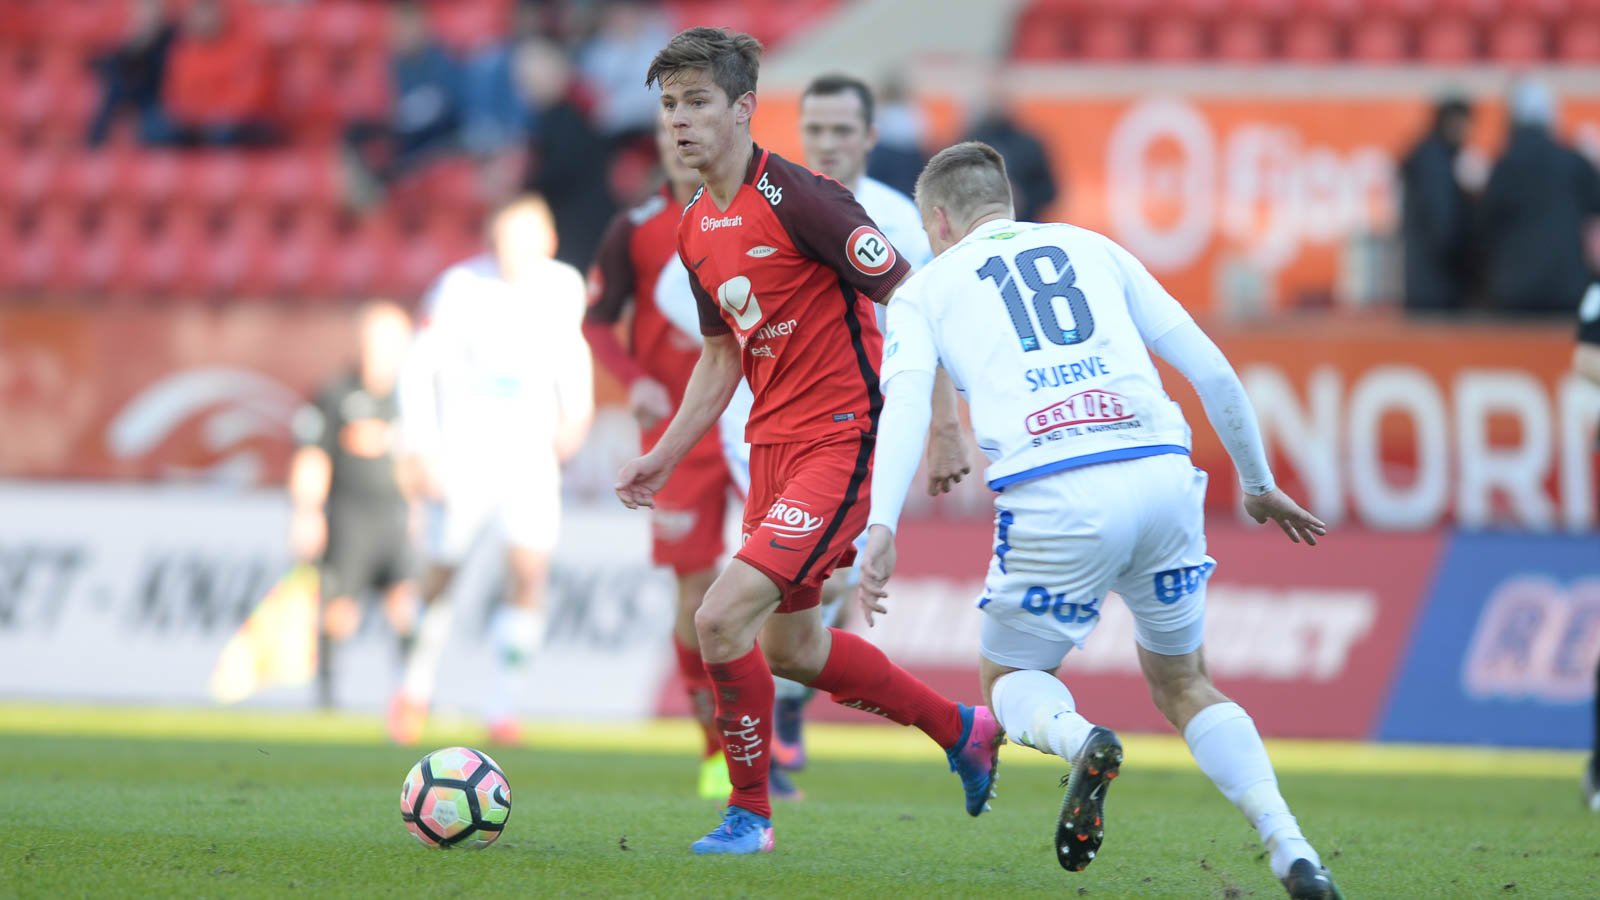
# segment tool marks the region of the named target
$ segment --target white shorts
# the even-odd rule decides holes
[[[1165,655],[1185,655],[1202,646],[1206,582],[1216,564],[1206,553],[1203,512],[1207,476],[1184,455],[1170,454],[1074,469],[1012,486],[996,497],[996,546],[978,606],[986,613],[981,640],[982,655],[998,664],[1025,669],[1054,669],[1070,649],[1082,646],[1096,625],[1109,592],[1116,592],[1134,615],[1136,639],[1146,650]]]
[[[475,545],[492,527],[513,547],[549,553],[557,544],[561,507],[559,468],[552,459],[549,465],[528,462],[511,469],[497,466],[447,479],[444,499],[426,505],[425,549],[429,562],[445,565],[461,565]]]

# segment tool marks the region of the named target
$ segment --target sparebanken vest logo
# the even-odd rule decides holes
[[[721,306],[733,317],[737,327],[745,332],[757,327],[762,318],[762,310],[756,297],[753,293],[750,280],[744,276],[736,276],[721,284],[717,290],[717,297]]]

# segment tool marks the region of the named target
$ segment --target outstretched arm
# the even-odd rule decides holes
[[[1254,409],[1234,369],[1214,342],[1190,319],[1170,329],[1154,342],[1151,349],[1181,372],[1192,383],[1201,400],[1210,423],[1222,441],[1236,469],[1245,493],[1245,510],[1260,524],[1273,519],[1291,540],[1315,545],[1317,537],[1326,533],[1326,525],[1276,488],[1267,459]]]

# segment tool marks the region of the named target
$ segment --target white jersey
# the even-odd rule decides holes
[[[1167,453],[1189,453],[1191,434],[1178,406],[1166,396],[1147,346],[1175,327],[1191,320],[1188,314],[1131,254],[1101,234],[1065,224],[1036,224],[1002,220],[985,223],[906,281],[891,300],[882,377],[886,384],[900,371],[934,372],[941,364],[967,400],[979,445],[990,461],[985,478],[993,490],[1068,468]]]
[[[423,324],[401,377],[402,427],[409,450],[442,456],[447,469],[466,475],[476,466],[539,464],[547,452],[553,461],[556,428],[563,416],[579,415],[592,404],[592,361],[580,327],[587,300],[584,279],[573,267],[555,260],[540,262],[523,284],[507,282],[492,256],[483,255],[449,267],[439,278],[424,301]]]

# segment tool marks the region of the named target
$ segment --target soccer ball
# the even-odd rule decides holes
[[[483,848],[494,842],[501,834],[510,814],[511,800],[509,784],[501,768],[486,754],[467,747],[452,747],[435,751],[423,757],[408,773],[403,783],[400,799],[401,817],[407,828],[423,845],[432,848],[470,847]]]

